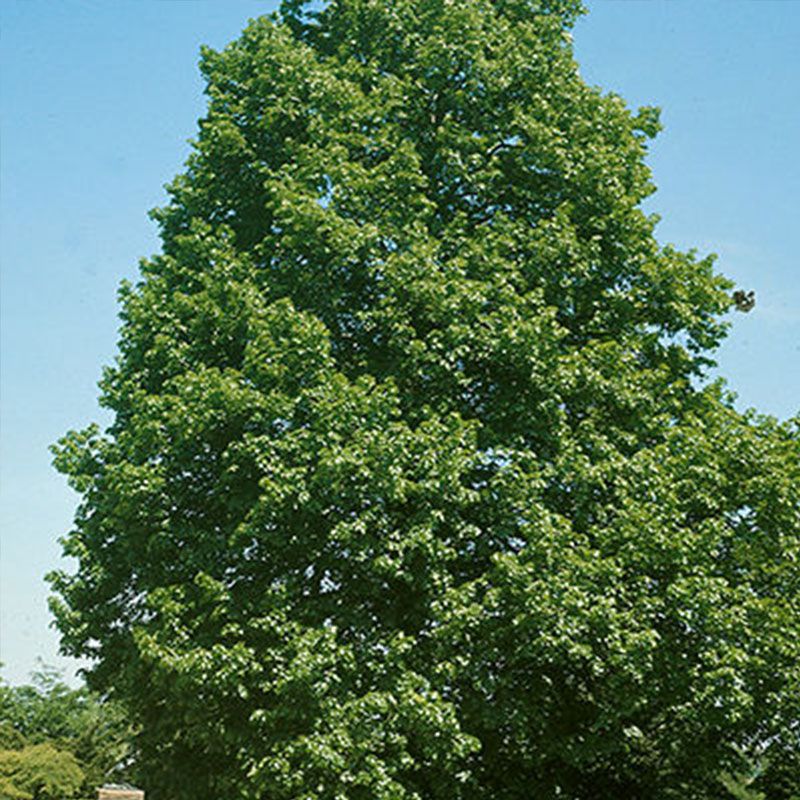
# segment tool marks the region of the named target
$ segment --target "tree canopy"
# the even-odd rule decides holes
[[[162,252],[141,263],[141,280],[122,286],[119,355],[103,376],[101,402],[114,414],[111,426],[69,433],[56,448],[56,463],[83,497],[63,550],[78,567],[51,575],[64,651],[92,659],[90,683],[128,703],[140,731],[138,747],[152,800],[233,797],[275,800],[517,800],[529,798],[720,798],[764,790],[774,800],[800,796],[800,596],[800,425],[736,411],[731,396],[704,378],[726,330],[734,285],[714,270],[713,258],[661,245],[640,203],[655,190],[644,156],[660,125],[656,108],[629,109],[621,98],[586,85],[573,58],[569,29],[582,9],[576,0],[332,0],[319,10],[297,0],[256,21],[223,51],[202,50],[208,106],[184,172],[169,186],[170,203],[152,213],[161,230]]]
[[[31,685],[9,686],[0,682],[0,800],[64,800],[68,798],[95,798],[98,785],[126,774],[131,767],[131,731],[123,709],[115,703],[105,702],[84,688],[73,689],[62,682],[60,672],[45,666],[34,673]]]

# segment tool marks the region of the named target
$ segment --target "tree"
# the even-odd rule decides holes
[[[56,463],[84,498],[63,548],[78,569],[51,576],[64,651],[92,659],[91,684],[127,702],[141,730],[138,743],[151,797],[337,800],[726,797],[723,776],[744,774],[752,758],[764,765],[748,790],[787,799],[798,785],[780,782],[798,761],[800,466],[798,423],[739,413],[721,386],[703,381],[734,301],[732,283],[714,272],[713,259],[659,244],[640,202],[654,190],[644,158],[659,125],[655,108],[631,112],[620,98],[586,86],[573,59],[568,30],[582,9],[576,0],[332,0],[320,11],[286,1],[277,15],[256,20],[226,49],[201,54],[209,104],[185,171],[169,186],[170,204],[154,212],[164,251],[141,264],[141,281],[122,287],[119,358],[103,375],[101,403],[115,414],[111,426],[68,434],[56,448]]]
[[[50,744],[27,745],[20,750],[0,750],[0,797],[4,800],[60,800],[76,796],[84,781],[84,774],[73,754],[57,749]]]
[[[63,683],[61,673],[51,667],[43,665],[34,673],[32,685],[10,686],[0,683],[0,798],[7,796],[14,797],[12,786],[24,796],[64,798],[78,795],[85,798],[94,797],[97,787],[107,781],[124,776],[131,771],[131,730],[123,709],[117,704],[103,701],[83,687],[74,689]]]

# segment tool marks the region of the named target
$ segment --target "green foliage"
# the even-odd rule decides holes
[[[63,549],[78,569],[51,575],[64,651],[92,659],[91,685],[125,701],[138,722],[142,768],[152,800],[256,798],[275,800],[483,800],[722,797],[721,775],[739,775],[743,753],[765,765],[748,789],[781,800],[796,794],[800,708],[800,440],[798,424],[738,413],[719,385],[699,387],[725,330],[733,285],[714,271],[713,260],[659,245],[640,203],[654,190],[643,157],[660,124],[654,108],[631,113],[622,100],[584,85],[573,59],[568,31],[581,6],[572,0],[333,0],[319,13],[287,1],[278,17],[256,20],[226,50],[202,52],[209,106],[185,172],[170,185],[171,203],[156,211],[164,252],[143,263],[140,283],[122,286],[120,356],[102,379],[102,403],[115,414],[110,429],[70,433],[56,448],[56,463],[84,498]]]
[[[735,800],[766,800],[765,795],[761,792],[753,791],[750,787],[754,780],[751,776],[733,775],[723,772],[720,778],[721,782],[726,789],[730,798],[735,798]]]
[[[84,774],[73,754],[57,749],[50,744],[28,745],[18,750],[0,750],[0,796],[5,800],[59,800],[76,796],[84,781]]]
[[[104,702],[85,688],[73,689],[63,683],[59,671],[43,666],[33,677],[33,684],[13,687],[0,683],[0,776],[4,782],[0,795],[11,792],[13,786],[38,798],[70,796],[94,797],[97,787],[108,780],[118,778],[130,768],[131,752],[131,731],[121,706],[110,702]]]

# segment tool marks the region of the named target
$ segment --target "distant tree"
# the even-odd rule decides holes
[[[139,750],[151,800],[247,798],[270,800],[488,800],[731,797],[721,777],[740,775],[745,756],[765,765],[744,790],[783,800],[797,792],[800,761],[800,440],[797,423],[738,413],[722,388],[703,382],[735,301],[732,283],[714,272],[713,259],[659,245],[641,203],[654,189],[643,157],[660,124],[654,108],[631,112],[622,100],[585,85],[573,57],[568,31],[582,7],[572,0],[331,0],[320,13],[288,1],[276,17],[256,20],[224,51],[202,51],[209,105],[186,169],[170,186],[170,203],[156,212],[164,251],[143,263],[140,283],[123,286],[119,356],[102,380],[102,404],[115,415],[111,427],[68,434],[56,449],[56,463],[84,499],[63,548],[78,568],[51,576],[64,651],[93,660],[90,685],[123,700],[137,721]]]
[[[84,783],[85,776],[73,754],[56,748],[50,744],[27,745],[17,750],[0,750],[0,798],[11,800],[59,800],[76,797]]]
[[[43,665],[33,676],[32,685],[9,686],[0,682],[0,775],[14,786],[36,797],[94,797],[97,787],[106,781],[131,773],[131,731],[124,712],[118,704],[103,701],[84,687],[74,689],[63,683],[60,671]],[[0,797],[10,789],[0,789]],[[73,790],[67,791],[78,780]]]

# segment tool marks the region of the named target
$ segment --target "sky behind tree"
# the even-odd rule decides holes
[[[162,186],[179,171],[205,104],[197,62],[200,43],[219,48],[236,36],[249,18],[271,11],[275,4],[243,0],[60,0],[6,0],[0,7],[0,100],[2,104],[0,163],[0,264],[3,270],[0,321],[0,531],[0,659],[7,664],[2,675],[12,682],[25,681],[37,657],[72,668],[56,657],[57,639],[49,624],[43,575],[59,563],[58,536],[68,531],[76,499],[51,467],[48,446],[69,429],[107,420],[95,404],[101,367],[114,359],[117,322],[116,289],[123,278],[136,279],[137,260],[158,250],[159,241],[145,211],[165,201]],[[718,268],[758,297],[753,313],[733,315],[734,330],[718,356],[719,370],[739,396],[739,404],[784,418],[800,412],[800,286],[794,242],[800,190],[800,109],[799,74],[800,4],[766,0],[707,0],[697,3],[656,0],[595,0],[575,30],[576,54],[586,81],[622,95],[632,105],[661,105],[665,129],[652,146],[650,161],[658,191],[648,202],[648,210],[660,213],[659,240],[719,254]]]

